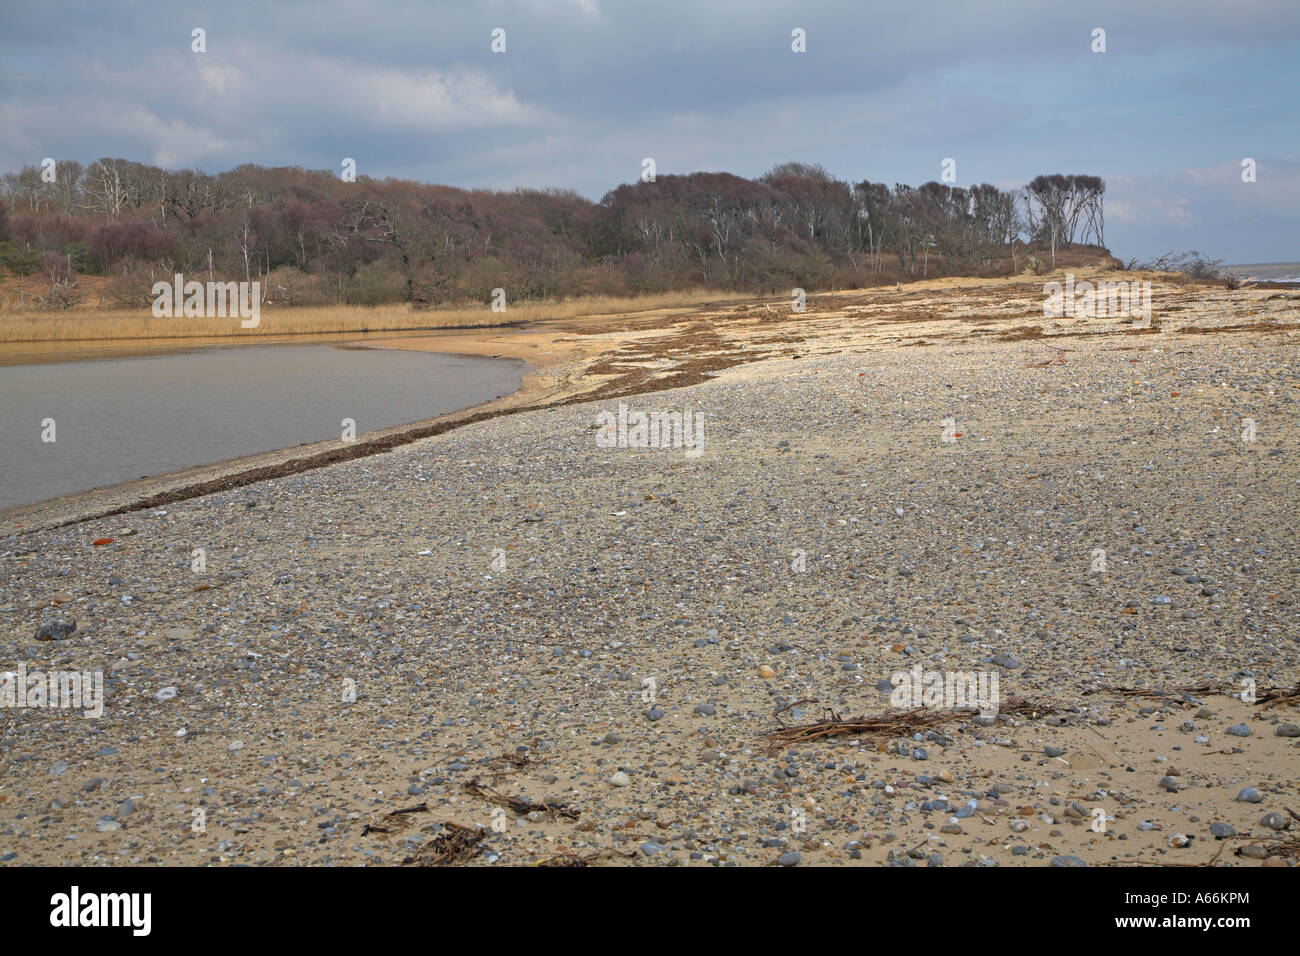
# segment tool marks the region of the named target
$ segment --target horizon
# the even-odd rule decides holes
[[[498,3],[481,12],[461,3],[428,10],[402,4],[360,14],[339,3],[265,10],[242,4],[211,14],[194,4],[89,13],[66,3],[0,13],[0,126],[6,130],[0,173],[51,158],[119,158],[170,168],[220,172],[242,164],[338,171],[342,158],[355,157],[359,177],[407,179],[462,189],[569,188],[592,201],[639,176],[643,157],[654,157],[659,175],[720,171],[751,179],[790,159],[819,164],[840,180],[916,184],[940,179],[944,159],[956,159],[955,185],[1021,186],[1041,172],[1087,172],[1106,180],[1107,245],[1123,261],[1194,249],[1230,264],[1300,261],[1295,235],[1300,214],[1293,89],[1300,59],[1300,10],[1276,1],[1256,4],[1249,17],[1208,4],[1156,3],[1136,12],[1109,0],[1081,13],[996,4],[981,11],[866,11],[837,1],[803,5],[657,5],[653,11],[583,0],[546,8],[535,2]],[[204,29],[204,52],[193,52],[193,29]],[[1254,160],[1255,181],[1242,181],[1244,159]],[[495,29],[504,30],[504,52],[492,52]],[[1096,28],[1104,30],[1105,52],[1094,52]]]

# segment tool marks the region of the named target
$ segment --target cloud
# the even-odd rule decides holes
[[[1106,200],[1116,243],[1165,246],[1195,235],[1197,245],[1281,246],[1297,233],[1293,159],[1296,106],[1293,90],[1300,79],[1300,8],[1291,0],[1256,0],[1248,11],[1203,0],[1096,0],[1084,14],[1060,6],[999,0],[937,12],[914,4],[872,7],[850,0],[804,0],[798,5],[762,0],[658,0],[652,5],[591,0],[517,0],[429,5],[413,0],[318,0],[268,5],[230,0],[216,7],[144,0],[113,10],[45,0],[39,6],[8,9],[0,36],[0,171],[43,156],[87,160],[106,155],[216,170],[247,162],[335,169],[342,156],[355,156],[367,176],[405,175],[468,187],[547,185],[575,188],[593,198],[637,175],[641,157],[654,155],[662,172],[718,168],[752,176],[787,158],[818,162],[845,179],[917,183],[937,177],[941,159],[956,157],[960,184],[1016,185],[1044,172],[1091,172],[1112,184]],[[1258,158],[1260,177],[1253,194],[1238,190],[1240,157]],[[492,54],[489,33],[498,26],[508,30],[508,53]],[[190,29],[207,29],[207,54],[190,53]],[[1108,53],[1089,52],[1094,26],[1107,28]],[[807,29],[807,53],[790,51],[790,30]]]
[[[1117,231],[1109,227],[1119,225],[1130,243],[1146,250],[1182,250],[1196,248],[1231,262],[1265,261],[1271,258],[1289,261],[1300,258],[1300,247],[1294,227],[1300,220],[1300,156],[1257,157],[1257,180],[1252,183],[1242,182],[1239,160],[1157,174],[1108,176],[1105,208],[1109,240]]]
[[[338,148],[357,152],[372,135],[407,134],[421,138],[482,129],[557,126],[563,121],[548,110],[524,102],[481,68],[415,69],[307,55],[281,55],[248,43],[228,49],[223,57],[159,52],[120,68],[95,59],[80,67],[81,79],[91,94],[72,98],[57,89],[0,103],[0,114],[13,146],[19,150],[96,157],[112,152],[162,165],[236,165],[262,156],[266,162],[296,163],[294,133],[305,125],[327,124],[337,132]],[[167,90],[159,91],[159,76],[176,78]],[[91,144],[76,150],[74,142]]]

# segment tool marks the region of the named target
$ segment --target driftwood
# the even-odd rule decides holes
[[[1147,688],[1106,687],[1093,688],[1085,691],[1085,695],[1100,693],[1111,693],[1127,697],[1138,697],[1165,700],[1187,707],[1196,706],[1193,702],[1183,700],[1177,695],[1184,694],[1197,695],[1216,694],[1240,699],[1241,689],[1230,686],[1201,685],[1169,690],[1162,690]],[[1300,704],[1300,684],[1290,689],[1278,687],[1270,688],[1258,693],[1253,704],[1266,709],[1288,703]]]
[[[416,853],[404,859],[402,863],[423,866],[436,866],[469,861],[479,855],[483,849],[480,845],[488,832],[480,827],[469,827],[446,820],[442,825],[445,831],[437,835]]]
[[[391,811],[384,815],[384,820],[391,820],[395,824],[403,823],[400,818],[409,814],[430,811],[426,802],[416,805]],[[385,825],[368,823],[362,828],[361,836],[374,832],[387,834],[393,832],[393,828]],[[398,830],[403,829],[403,826],[397,826]]]
[[[558,802],[538,803],[523,797],[510,796],[480,783],[477,777],[462,785],[466,791],[497,805],[508,807],[518,814],[523,815],[533,811],[544,812],[553,817],[560,816],[570,819],[578,819],[579,811],[569,808],[566,804]]]
[[[763,735],[773,749],[778,749],[821,738],[846,735],[875,735],[908,736],[920,730],[975,716],[978,712],[969,712],[921,707],[913,710],[845,719],[829,710],[825,719],[809,724],[780,727]],[[1020,700],[1015,703],[998,707],[998,713],[1034,717],[1053,713],[1056,708],[1049,703]]]
[[[1213,856],[1205,862],[1189,862],[1153,861],[1141,860],[1113,861],[1103,864],[1109,866],[1123,866],[1142,865],[1163,867],[1196,868],[1205,868],[1214,866],[1220,856],[1229,844],[1225,839]],[[1233,851],[1239,855],[1240,849]],[[1242,839],[1241,837],[1237,837],[1229,839]]]
[[[500,777],[512,774],[538,763],[544,762],[527,754],[515,752],[504,752],[486,761],[487,766],[494,777]]]
[[[1294,688],[1287,690],[1280,688],[1273,688],[1265,692],[1257,698],[1256,705],[1267,709],[1281,704],[1288,703],[1300,705],[1300,682]]]
[[[773,714],[784,728],[785,725],[779,716],[783,713],[805,704],[814,703],[819,703],[819,699],[804,698],[785,705],[774,710]]]
[[[635,853],[623,854],[611,849],[604,849],[581,855],[572,851],[564,851],[547,858],[537,861],[533,866],[546,867],[587,867],[600,858],[608,856],[617,856],[627,858],[636,857]]]
[[[427,803],[420,803],[420,804],[392,811],[387,816],[396,816],[418,812],[427,812],[428,808]]]
[[[1083,694],[1088,695],[1100,693],[1111,693],[1127,697],[1139,697],[1159,699],[1169,699],[1176,703],[1188,704],[1174,696],[1176,692],[1141,688],[1111,687],[1100,687],[1085,690]]]

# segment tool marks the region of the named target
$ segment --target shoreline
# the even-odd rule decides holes
[[[721,298],[692,307],[674,306],[631,313],[536,321],[517,325],[367,333],[316,333],[236,343],[194,339],[159,349],[157,342],[133,350],[119,339],[113,357],[227,346],[331,343],[341,348],[399,349],[522,361],[527,368],[520,388],[509,395],[440,416],[370,432],[348,444],[333,440],[268,451],[103,487],[0,511],[0,533],[24,534],[152,508],[378,454],[467,425],[503,416],[581,402],[629,396],[697,384],[732,366],[800,354],[800,346],[821,355],[853,350],[931,346],[942,338],[1064,342],[1081,335],[1147,336],[1164,330],[1198,334],[1235,331],[1300,334],[1300,313],[1277,300],[1300,302],[1300,297],[1252,286],[1234,290],[1156,281],[1165,308],[1180,314],[1149,329],[1100,329],[1078,319],[1045,320],[1006,304],[1020,305],[1015,292],[1033,293],[1053,275],[986,278],[958,277],[918,281],[899,291],[876,288],[810,295],[806,313],[789,313],[787,300]],[[1251,325],[1233,321],[1238,303],[1258,303],[1248,314],[1267,316]],[[1115,275],[1096,268],[1075,272],[1081,279]],[[874,324],[858,321],[879,314]]]
[[[569,373],[585,354],[582,348],[561,346],[546,322],[485,326],[375,332],[359,338],[357,333],[309,333],[236,342],[207,339],[176,340],[175,344],[138,344],[131,340],[90,340],[76,343],[71,355],[45,355],[41,350],[57,343],[38,343],[41,357],[21,363],[0,361],[0,365],[83,360],[99,351],[94,360],[180,353],[208,348],[332,344],[337,348],[392,349],[517,361],[526,366],[520,388],[508,395],[439,416],[365,433],[350,445],[331,440],[260,452],[140,479],[108,485],[0,511],[0,532],[22,535],[148,509],[377,454],[473,423],[520,411],[540,409],[575,400],[588,382]],[[680,305],[628,315],[657,317],[684,311]],[[562,322],[595,322],[608,317],[596,315]]]
[[[0,533],[7,531],[21,535],[168,504],[390,450],[401,445],[473,421],[504,413],[512,401],[529,391],[528,378],[536,372],[525,360],[503,355],[484,355],[471,351],[420,350],[432,354],[461,355],[517,362],[525,368],[520,387],[507,395],[430,418],[366,432],[352,444],[333,440],[305,443],[243,455],[137,479],[100,486],[62,496],[0,510]],[[111,358],[183,353],[213,346],[193,345],[165,351],[124,351]],[[378,348],[350,337],[336,344],[340,348]],[[256,342],[247,345],[268,346],[325,344],[318,342]],[[475,414],[491,409],[491,414]]]

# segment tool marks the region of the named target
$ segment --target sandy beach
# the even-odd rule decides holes
[[[475,409],[341,443],[295,448],[0,514],[0,670],[104,672],[103,716],[46,708],[1,709],[0,858],[5,864],[930,865],[1294,865],[1300,853],[1300,633],[1294,504],[1300,480],[1300,292],[1187,284],[1153,281],[1151,323],[1043,317],[1043,277],[946,280],[809,297],[807,313],[791,314],[789,300],[738,298],[629,316],[594,316],[517,328],[369,338],[361,345],[517,357],[532,367],[521,392]],[[703,449],[602,447],[596,417],[620,408],[701,417]],[[922,720],[890,700],[909,674],[996,674],[997,713],[932,708]],[[60,640],[36,640],[41,626],[76,622]],[[853,733],[847,719],[887,717]]]

